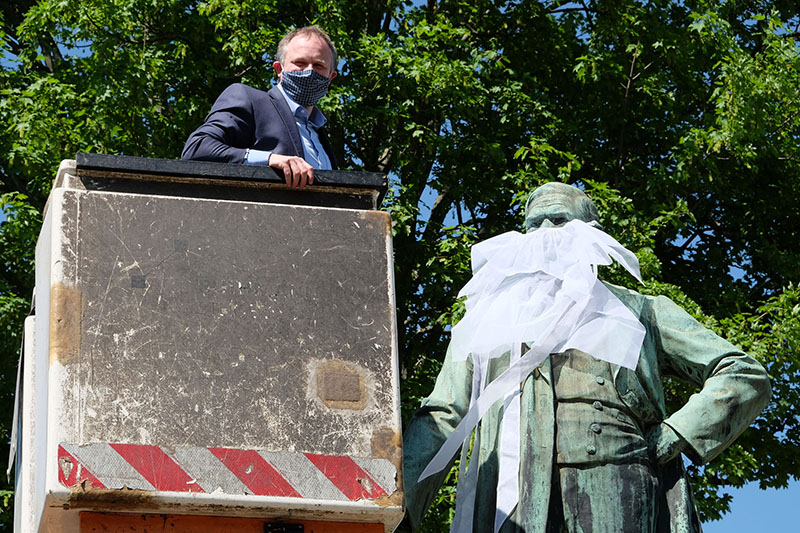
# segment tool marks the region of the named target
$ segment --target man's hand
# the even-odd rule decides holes
[[[283,171],[286,184],[291,188],[303,188],[307,185],[313,184],[314,177],[313,172],[313,167],[302,158],[297,156],[287,156],[274,153],[270,155],[268,163],[269,166]]]

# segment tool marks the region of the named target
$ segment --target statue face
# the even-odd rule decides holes
[[[584,193],[578,189],[566,184],[553,182],[546,184],[536,189],[532,194],[527,206],[525,224],[527,233],[540,228],[559,227],[574,219],[580,219],[588,222],[585,211],[582,204],[588,200]]]

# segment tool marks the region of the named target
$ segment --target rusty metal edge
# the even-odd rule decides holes
[[[79,152],[75,155],[78,174],[88,171],[96,171],[117,172],[132,176],[167,176],[211,180],[215,182],[228,181],[268,183],[279,186],[284,184],[283,178],[271,168],[266,166],[222,163],[201,161],[190,161],[103,154],[96,154]],[[376,206],[379,206],[388,190],[388,177],[382,173],[336,170],[315,170],[315,186],[324,188],[331,187],[349,189],[368,189],[377,193]]]

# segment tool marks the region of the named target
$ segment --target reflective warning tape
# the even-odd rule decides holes
[[[59,482],[68,487],[83,484],[86,488],[109,489],[123,488],[158,491],[211,493],[217,491],[231,495],[252,495],[346,501],[368,500],[390,495],[396,491],[396,469],[388,459],[357,458],[306,453],[293,453],[223,448],[177,447],[170,453],[158,446],[131,444],[108,444],[104,443],[81,445],[62,443],[58,448]]]

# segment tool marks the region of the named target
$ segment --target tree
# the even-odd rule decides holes
[[[469,246],[477,240],[520,226],[522,193],[549,179],[583,185],[598,204],[608,230],[640,256],[649,292],[668,295],[760,358],[773,375],[773,402],[753,426],[717,463],[692,471],[702,516],[716,519],[729,508],[723,488],[758,479],[763,487],[779,487],[800,476],[796,380],[800,373],[798,292],[800,237],[793,230],[800,219],[797,140],[800,133],[800,61],[796,39],[800,30],[800,11],[794,2],[746,0],[581,0],[430,0],[426,2],[327,0],[163,0],[12,0],[0,8],[0,125],[0,191],[5,219],[0,226],[0,318],[7,332],[0,347],[0,401],[11,406],[21,321],[28,309],[32,283],[32,252],[42,209],[59,161],[82,151],[176,158],[188,133],[199,124],[219,91],[234,80],[267,89],[276,79],[267,63],[288,27],[318,22],[330,32],[344,59],[330,95],[320,104],[328,113],[338,159],[351,168],[388,173],[393,186],[385,205],[393,217],[399,331],[403,366],[404,413],[407,417],[431,387],[445,349],[448,327],[458,316],[457,291],[469,277]],[[450,513],[444,508],[431,517],[433,532]],[[670,389],[676,402],[690,392],[677,383]],[[6,443],[10,420],[1,420],[0,430]]]

